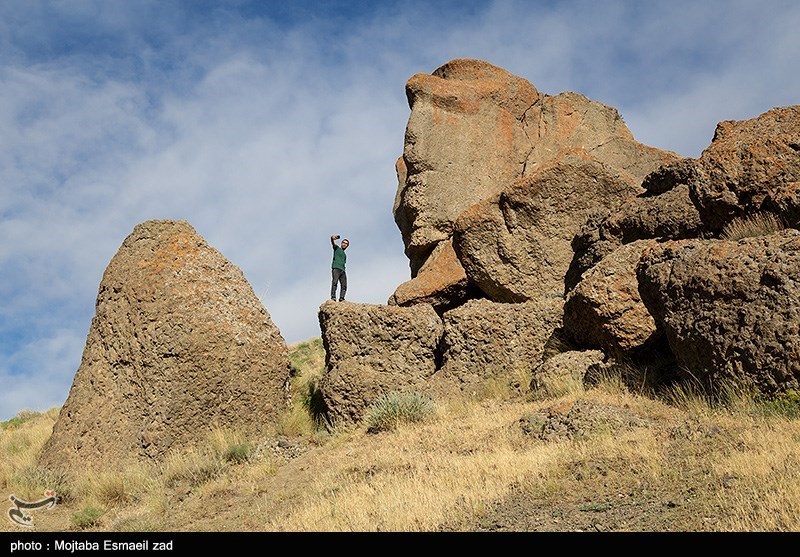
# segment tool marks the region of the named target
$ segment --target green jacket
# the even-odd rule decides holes
[[[346,257],[345,250],[338,246],[334,246],[334,251],[332,265],[332,269],[339,269],[345,272],[346,261]]]

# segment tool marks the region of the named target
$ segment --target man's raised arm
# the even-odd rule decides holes
[[[340,235],[336,234],[331,236],[331,243],[333,248],[334,248],[338,247],[336,243],[336,239],[337,241],[340,237]]]

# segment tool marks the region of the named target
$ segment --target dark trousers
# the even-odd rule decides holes
[[[339,300],[340,301],[344,300],[347,288],[347,279],[346,272],[343,270],[333,268],[332,271],[331,297],[332,301],[336,299],[337,284],[341,284]]]

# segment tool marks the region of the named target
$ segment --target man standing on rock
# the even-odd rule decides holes
[[[341,285],[339,299],[340,302],[345,300],[345,296],[347,288],[347,278],[345,270],[346,260],[346,256],[345,251],[349,245],[349,241],[345,238],[341,243],[341,248],[335,242],[340,238],[339,234],[331,236],[331,242],[333,249],[332,273],[331,300],[336,300],[337,283]]]

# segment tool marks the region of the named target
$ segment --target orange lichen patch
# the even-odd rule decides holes
[[[438,69],[432,75],[424,74],[417,74],[411,77],[406,84],[407,97],[412,108],[418,98],[425,98],[432,104],[448,111],[466,114],[475,114],[483,104],[490,103],[510,112],[514,118],[521,118],[524,111],[541,97],[532,84],[502,69],[481,61],[467,60],[457,60]]]
[[[574,134],[580,122],[581,116],[570,98],[557,106],[556,130],[556,136],[560,138],[565,138]]]
[[[573,406],[573,402],[561,402],[559,403],[548,407],[544,410],[548,413],[548,417],[553,417],[559,415],[564,415],[569,413]]]
[[[503,138],[503,141],[509,145],[513,145],[515,137],[514,129],[518,124],[515,118],[509,113],[505,111],[500,111],[497,116],[497,123],[498,135]]]
[[[156,250],[153,254],[152,258],[140,260],[140,265],[152,273],[159,274],[165,271],[169,271],[174,272],[185,267],[188,258],[199,253],[201,246],[198,244],[196,236],[186,233],[172,235],[168,244]]]

